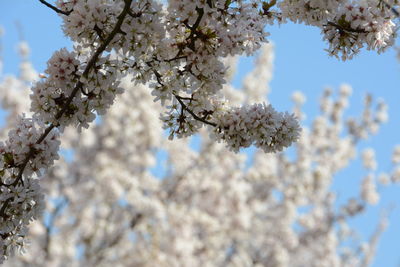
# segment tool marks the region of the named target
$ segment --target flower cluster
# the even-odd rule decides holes
[[[9,257],[15,256],[16,252],[25,251],[26,243],[25,237],[26,237],[28,230],[27,226],[35,219],[38,219],[41,215],[44,208],[44,195],[37,180],[33,179],[26,179],[23,183],[16,186],[1,186],[0,193],[1,191],[0,203],[2,203],[0,217],[0,264]]]
[[[362,123],[357,123],[356,119],[352,118],[348,119],[347,124],[349,131],[353,134],[355,138],[366,138],[370,133],[374,133],[378,131],[379,125],[387,121],[388,117],[388,108],[386,104],[381,100],[377,103],[374,113],[372,110],[372,98],[369,94],[365,98],[364,103],[365,107],[364,111],[362,115]]]
[[[121,49],[123,54],[129,57],[132,65],[136,63],[136,71],[139,73],[145,73],[144,69],[148,69],[147,62],[151,61],[152,58],[162,51],[163,43],[166,33],[164,28],[165,26],[161,21],[163,15],[163,6],[158,1],[150,0],[146,0],[142,1],[133,1],[130,7],[129,13],[126,19],[122,22],[121,29],[122,35],[115,39],[112,45],[115,49]]]
[[[32,178],[35,174],[39,176],[53,164],[54,160],[58,159],[58,153],[60,142],[57,135],[54,131],[49,133],[41,143],[36,142],[42,138],[45,125],[36,123],[32,119],[24,118],[20,118],[16,128],[10,131],[8,140],[4,143],[0,143],[0,197],[1,201],[0,214],[0,234],[5,244],[3,254],[0,254],[0,259],[13,255],[13,251],[21,249],[24,245],[24,238],[26,234],[26,228],[29,223],[40,215],[43,208],[43,200],[44,196],[41,190],[37,179]]]
[[[365,149],[362,153],[362,156],[363,164],[365,168],[373,171],[374,170],[377,168],[377,163],[375,159],[375,151],[371,148],[367,148],[369,149]]]
[[[324,22],[330,18],[331,14],[335,14],[340,5],[344,4],[347,0],[323,0],[325,1],[317,0],[285,0],[278,3],[281,13],[282,19],[289,19],[296,23],[304,23],[308,25],[319,26],[323,26]]]
[[[361,198],[369,204],[374,205],[378,203],[379,201],[379,194],[377,191],[376,185],[374,180],[374,176],[373,175],[369,175],[365,177],[361,185]]]
[[[228,1],[223,0],[209,1],[194,1],[174,0],[169,2],[168,9],[168,17],[171,22],[170,29],[173,38],[180,42],[174,43],[178,48],[185,44],[190,44],[186,47],[196,53],[202,50],[207,50],[211,53],[216,53],[216,57],[221,56],[240,54],[244,53],[251,54],[258,49],[268,34],[263,30],[264,26],[268,23],[268,19],[258,14],[258,10],[259,6],[257,4],[238,1]]]
[[[95,119],[95,111],[99,114],[104,114],[106,109],[113,103],[116,95],[122,93],[122,89],[118,85],[117,72],[115,66],[117,63],[108,56],[100,58],[95,64],[95,68],[83,76],[79,68],[80,62],[74,52],[69,52],[64,48],[54,54],[48,63],[48,67],[45,71],[49,76],[44,80],[38,82],[32,87],[31,102],[31,109],[36,119],[59,126],[63,129],[66,125],[73,124],[87,128],[91,122]],[[70,97],[75,94],[73,98]]]
[[[79,62],[75,53],[67,51],[68,50],[64,48],[55,52],[48,62],[46,72],[49,76],[45,79],[38,82],[32,87],[31,102],[31,111],[35,113],[37,118],[38,118],[46,123],[56,122],[56,115],[62,108],[69,96],[72,92],[79,77]]]
[[[267,152],[277,152],[288,146],[299,138],[300,132],[300,127],[294,116],[288,113],[280,113],[274,110],[271,105],[259,104],[254,104],[250,106],[243,106],[239,108],[234,108],[221,114],[216,121],[217,126],[214,132],[216,136],[217,140],[225,140],[233,151],[237,151],[242,147],[247,147],[253,144]]]
[[[388,47],[393,45],[394,41],[396,26],[392,19],[397,15],[393,12],[393,8],[398,4],[396,0],[389,3],[385,1],[366,0],[360,1],[349,1],[345,0],[335,1],[303,0],[297,1],[289,0],[285,0],[278,3],[281,13],[281,20],[289,19],[295,22],[300,22],[321,28],[323,39],[329,41],[329,48],[327,49],[330,55],[343,59],[343,60],[350,59],[359,52],[362,47],[366,47],[369,50],[375,50],[379,53],[383,51]]]
[[[37,143],[42,137],[45,125],[38,122],[32,119],[21,117],[16,127],[9,132],[9,138],[5,143],[0,145],[0,149],[4,157],[4,163],[3,167],[7,168],[19,168],[26,161],[27,163],[24,174],[30,177],[33,173],[37,173],[40,177],[40,172],[46,169],[53,164],[54,160],[58,159],[58,151],[60,143],[57,132],[51,131],[42,142]],[[9,175],[2,176],[3,183],[9,183],[16,171],[11,169]],[[31,153],[35,155],[27,161],[27,155]]]
[[[376,5],[376,1],[358,1],[353,3],[349,3],[341,6],[331,21],[327,22],[323,29],[324,39],[329,41],[329,48],[328,50],[331,55],[338,56],[340,55],[343,60],[350,58],[359,52],[361,48],[365,46],[369,50],[375,50],[379,53],[383,51],[394,43],[395,31],[396,25],[390,19],[392,16],[390,8],[387,8],[383,3]]]
[[[101,0],[100,1],[94,0],[85,1],[79,0],[70,1],[58,0],[57,5],[65,12],[70,12],[69,16],[63,16],[64,23],[63,27],[64,33],[74,41],[86,46],[92,46],[96,44],[93,41],[98,38],[105,38],[111,31],[117,21],[117,17],[120,13],[123,7],[123,1]]]

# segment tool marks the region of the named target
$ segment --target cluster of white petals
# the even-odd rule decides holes
[[[377,163],[375,159],[375,151],[371,148],[367,148],[369,149],[365,149],[362,153],[362,156],[363,164],[366,169],[372,170],[376,170],[377,166]]]
[[[343,59],[352,58],[352,56],[358,53],[362,47],[366,46],[367,50],[375,50],[379,53],[383,51],[388,47],[392,45],[394,41],[396,24],[389,18],[393,15],[391,10],[382,2],[371,0],[364,1],[353,1],[341,6],[331,21],[329,21],[323,30],[324,34],[324,39],[329,41],[329,48],[328,50],[331,55],[339,56]]]
[[[376,188],[376,185],[373,179],[375,178],[371,175],[367,175],[369,176],[365,177],[362,183],[361,187],[361,191],[362,199],[368,203],[374,205],[378,203],[379,199],[379,195]]]
[[[21,252],[25,252],[26,242],[26,237],[28,233],[27,225],[32,221],[41,217],[41,215],[45,206],[44,201],[44,195],[40,187],[38,180],[30,179],[26,179],[24,183],[17,186],[11,186],[9,187],[1,186],[1,197],[0,199],[3,206],[7,202],[7,209],[1,210],[0,227],[0,234],[1,238],[0,245],[0,263],[3,263],[5,259]]]
[[[53,165],[54,160],[58,159],[58,151],[60,143],[58,139],[58,135],[56,132],[52,132],[40,143],[37,142],[40,138],[45,128],[43,124],[35,123],[35,120],[23,117],[17,119],[19,122],[15,128],[9,131],[9,139],[4,143],[0,143],[0,151],[4,157],[2,166],[5,168],[14,168],[26,163],[25,172],[23,173],[29,176],[35,172],[40,176],[40,171],[45,169]],[[10,182],[9,180],[17,171],[12,170],[10,176],[3,177],[3,182]],[[32,152],[35,156],[27,161],[26,155]]]
[[[367,0],[298,0],[284,0],[277,2],[280,10],[274,11],[279,14],[279,21],[288,19],[297,23],[303,23],[321,28],[324,40],[328,41],[329,47],[327,50],[329,54],[345,60],[350,59],[359,52],[361,48],[365,47],[369,50],[375,50],[379,53],[392,46],[396,35],[396,26],[393,19],[398,15],[396,9],[400,3],[396,0],[387,1]]]
[[[288,146],[299,138],[300,126],[294,116],[288,113],[280,113],[273,109],[272,105],[260,104],[256,104],[249,106],[245,106],[238,108],[233,108],[216,117],[216,128],[214,132],[216,136],[217,140],[224,140],[232,150],[237,152],[242,147],[248,147],[253,145],[267,152],[275,152],[282,151],[284,147]]]
[[[0,195],[1,203],[0,214],[0,235],[5,243],[3,253],[0,259],[2,262],[6,257],[14,255],[14,251],[21,250],[24,246],[27,225],[34,219],[39,217],[44,207],[43,196],[37,179],[31,178],[34,176],[39,176],[47,169],[53,165],[54,160],[58,159],[58,153],[60,142],[56,133],[52,132],[40,143],[37,143],[45,128],[41,125],[36,123],[31,119],[22,117],[18,119],[17,126],[8,133],[9,137],[5,143],[1,142],[0,147],[1,158],[0,161]],[[24,165],[24,173],[19,169]]]
[[[86,1],[76,0],[68,1],[58,0],[57,3],[61,10],[68,12],[75,10],[67,16],[63,16],[64,22],[63,29],[65,34],[70,37],[74,41],[89,46],[93,45],[92,41],[98,37],[98,32],[104,32],[104,34],[109,33],[115,25],[117,18],[123,7],[123,1],[99,0],[101,1],[92,0]]]
[[[52,123],[58,126],[62,129],[69,124],[74,124],[80,127],[88,128],[90,122],[94,121],[96,114],[104,114],[114,101],[116,94],[122,93],[122,89],[118,85],[117,72],[115,66],[116,62],[108,57],[100,58],[96,63],[95,70],[91,71],[83,77],[80,68],[80,62],[77,58],[77,54],[73,52],[69,52],[64,48],[59,51],[55,52],[52,57],[48,62],[48,67],[45,72],[49,75],[45,79],[38,82],[32,87],[31,102],[31,110],[34,114],[34,118],[48,123]],[[70,95],[77,90],[81,90],[79,94],[69,101]],[[62,110],[65,114],[63,117],[59,115]]]

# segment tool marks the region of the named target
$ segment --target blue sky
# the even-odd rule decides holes
[[[322,40],[318,29],[301,25],[288,24],[287,25],[268,27],[271,34],[270,38],[275,44],[275,56],[274,77],[271,83],[272,92],[269,96],[270,101],[279,110],[286,110],[291,108],[290,95],[295,90],[299,90],[305,93],[307,97],[305,110],[309,119],[314,117],[318,111],[318,100],[324,87],[329,86],[336,90],[343,83],[350,84],[353,88],[353,95],[351,99],[351,107],[345,114],[356,115],[362,111],[363,98],[368,91],[375,97],[383,97],[389,106],[390,121],[382,127],[378,135],[360,144],[360,148],[367,147],[374,147],[376,151],[380,169],[386,171],[391,167],[390,159],[393,146],[400,143],[400,62],[396,60],[396,54],[393,48],[380,55],[370,51],[364,51],[350,61],[342,62],[328,56],[324,50],[327,46]],[[5,35],[2,40],[4,65],[3,72],[17,74],[19,60],[16,50],[16,45],[19,40],[16,21],[22,26],[23,38],[29,43],[32,52],[31,59],[37,70],[43,71],[53,51],[66,46],[71,47],[70,42],[64,37],[60,27],[61,20],[55,13],[42,5],[38,1],[18,0],[0,0],[0,24],[5,30]],[[400,254],[398,249],[400,245],[400,186],[394,186],[382,189],[381,202],[377,207],[370,208],[368,212],[361,218],[352,222],[362,233],[366,237],[372,232],[379,218],[381,210],[394,205],[395,209],[391,212],[389,229],[383,234],[373,266],[383,266],[388,267],[400,265]],[[359,193],[359,182],[365,174],[359,160],[355,160],[351,166],[339,174],[333,188],[339,191],[342,198]],[[251,67],[251,59],[242,59],[237,82]]]

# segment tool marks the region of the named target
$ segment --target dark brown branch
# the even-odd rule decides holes
[[[130,9],[128,12],[128,16],[129,15],[133,18],[137,18],[141,16],[142,15],[142,11],[137,12],[139,13],[133,13]]]
[[[333,22],[327,22],[327,25],[333,26],[337,28],[339,31],[351,33],[366,33],[366,31],[362,29],[355,29],[347,27],[344,27],[340,25]]]
[[[202,8],[196,8],[197,14],[198,12],[198,17],[192,27],[189,28],[193,31],[196,31],[198,27],[199,26],[201,21],[204,14],[204,9]]]
[[[192,115],[193,118],[206,124],[216,127],[218,125],[214,123],[209,121],[204,118],[202,118],[197,115],[191,110],[187,107],[187,106],[183,101],[183,100],[187,100],[192,101],[193,99],[194,98],[183,97],[176,94],[173,94],[180,104],[182,108]],[[158,83],[162,86],[164,86],[163,82],[162,81],[162,76],[157,70],[153,69],[151,62],[147,62],[147,65],[152,68],[152,70],[156,77]]]
[[[143,214],[139,213],[137,214],[131,219],[130,223],[130,227],[131,229],[135,228],[135,227],[140,221],[144,216]]]
[[[6,200],[3,204],[0,210],[0,215],[2,218],[6,218],[7,217],[5,213],[6,207],[7,209],[8,204],[11,200],[13,198],[10,198]]]
[[[185,97],[179,96],[180,99],[184,100],[193,101],[194,100],[193,97]]]
[[[202,8],[196,8],[196,10],[198,14],[198,16],[195,22],[192,26],[187,25],[187,23],[185,23],[186,27],[188,27],[191,31],[189,37],[186,39],[190,40],[190,42],[188,46],[192,51],[195,51],[195,38],[196,40],[195,34],[196,34],[200,33],[197,30],[198,26],[199,26],[201,21],[204,14],[204,9]],[[177,57],[179,55],[178,53]]]
[[[207,0],[207,3],[210,8],[214,8],[215,7],[214,2],[214,0]]]
[[[97,23],[94,27],[94,29],[101,41],[104,41],[103,33],[99,27],[98,28]]]
[[[166,62],[171,62],[175,60],[183,59],[187,59],[187,58],[186,54],[185,56],[177,56],[173,58],[164,60]]]
[[[193,111],[189,109],[183,101],[183,98],[178,95],[174,94],[174,95],[183,108],[190,114],[191,114],[193,118],[206,124],[210,125],[214,127],[217,127],[217,124],[209,121],[196,115]]]
[[[56,12],[60,14],[66,15],[66,16],[70,15],[73,10],[65,11],[61,10],[54,6],[44,0],[39,0],[40,2]]]

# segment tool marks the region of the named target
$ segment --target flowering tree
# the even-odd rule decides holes
[[[351,89],[343,85],[336,100],[326,91],[321,101],[321,114],[309,130],[304,128],[301,135],[297,118],[301,118],[302,94],[295,94],[295,114],[277,112],[265,99],[272,61],[271,46],[266,45],[265,25],[289,20],[319,27],[329,44],[329,54],[349,59],[363,47],[380,51],[393,44],[398,1],[214,1],[169,1],[166,5],[155,1],[58,1],[56,6],[39,0],[63,17],[63,31],[75,42],[74,51],[59,50],[50,58],[46,72],[31,88],[30,101],[26,101],[27,82],[37,77],[27,62],[23,62],[23,75],[18,79],[10,77],[1,86],[3,107],[11,110],[9,122],[3,131],[7,141],[0,144],[1,159],[0,254],[3,260],[24,248],[28,224],[43,212],[43,189],[49,197],[44,220],[34,224],[30,234],[34,243],[27,254],[15,260],[11,264],[62,265],[66,262],[89,265],[104,264],[183,266],[211,265],[265,266],[306,265],[312,262],[317,266],[368,264],[377,238],[358,250],[344,250],[341,241],[348,237],[345,221],[363,210],[366,203],[377,203],[378,197],[375,189],[373,151],[364,152],[365,165],[371,172],[362,184],[362,194],[340,210],[333,209],[334,195],[328,191],[333,175],[345,166],[354,155],[356,142],[377,130],[386,117],[386,106],[379,102],[375,112],[371,111],[372,99],[367,98],[362,119],[345,121],[342,115]],[[242,92],[225,83],[230,80],[236,55],[253,53],[263,47],[254,70],[247,78]],[[157,179],[148,171],[154,160],[154,148],[167,150],[170,167],[162,180]],[[251,168],[244,165],[245,157],[237,151],[252,144],[261,149],[254,157]],[[290,160],[283,154],[266,154],[280,151],[296,140],[297,160]],[[190,150],[185,138],[196,133],[201,135],[202,145],[199,151]],[[97,115],[103,115],[102,121],[80,134],[73,128],[87,128]],[[58,152],[60,145],[73,152],[73,158],[59,158]],[[162,127],[169,130],[170,138],[184,138],[173,142],[162,140]],[[380,178],[385,182],[398,180],[398,171]],[[298,214],[298,208],[310,206],[309,212]],[[338,223],[342,235],[336,236]],[[27,55],[27,47],[22,47],[22,54]],[[125,91],[124,97],[114,98]]]

